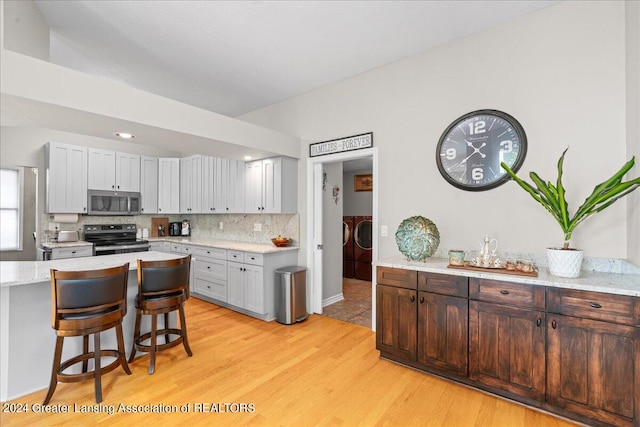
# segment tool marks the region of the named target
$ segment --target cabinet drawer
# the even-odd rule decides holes
[[[456,276],[434,273],[418,272],[418,289],[424,291],[445,295],[456,296],[465,298],[468,297],[469,292],[468,283],[468,278],[463,276]]]
[[[227,264],[226,260],[208,260],[204,261],[198,258],[194,264],[194,268],[195,274],[203,274],[210,275],[215,278],[219,280],[227,280]]]
[[[227,257],[227,253],[226,249],[215,248],[207,247],[193,246],[193,254],[197,259],[204,258],[208,258],[226,260]]]
[[[385,285],[410,289],[417,289],[417,271],[384,267],[377,267],[376,276],[377,285]]]
[[[86,257],[93,256],[93,246],[84,246],[82,247],[54,248],[52,251],[52,259],[60,259],[82,257]]]
[[[240,251],[230,250],[228,250],[227,255],[227,259],[230,261],[244,263],[244,252]]]
[[[262,254],[246,252],[244,254],[244,263],[247,264],[262,266],[264,263],[263,255]]]
[[[470,299],[533,309],[545,310],[545,289],[541,286],[493,280],[485,279],[469,278],[469,295]]]
[[[590,319],[606,321],[634,326],[640,325],[640,298],[636,297],[577,290],[553,288],[547,288],[547,304],[549,312]]]
[[[194,292],[198,293],[204,296],[210,297],[223,302],[227,301],[227,281],[220,281],[207,276],[196,274],[194,282]]]

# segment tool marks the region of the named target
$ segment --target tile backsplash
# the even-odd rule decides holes
[[[219,214],[215,215],[203,214],[177,215],[147,215],[125,216],[92,216],[80,215],[77,223],[58,223],[58,231],[79,231],[81,240],[84,224],[116,224],[135,223],[139,229],[151,228],[152,218],[168,218],[169,222],[180,222],[185,219],[190,221],[192,236],[214,239],[238,241],[254,243],[271,243],[270,239],[279,235],[291,238],[296,245],[300,243],[300,229],[299,214]],[[53,219],[53,215],[45,214],[41,216],[41,230],[49,230],[49,226]],[[261,231],[253,231],[258,223]],[[44,241],[44,232],[41,232],[41,241]],[[222,231],[219,227],[222,222]]]

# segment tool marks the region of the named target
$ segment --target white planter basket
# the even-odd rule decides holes
[[[547,248],[547,258],[549,270],[553,276],[569,278],[579,277],[581,269],[583,254],[583,250],[573,249],[565,250],[563,249]]]

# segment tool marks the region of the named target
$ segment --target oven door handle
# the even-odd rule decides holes
[[[150,244],[137,244],[133,245],[123,245],[101,246],[96,246],[94,251],[98,252],[114,250],[118,250],[141,249],[147,249],[148,251],[149,245]]]

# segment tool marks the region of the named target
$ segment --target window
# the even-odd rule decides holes
[[[5,251],[14,251],[22,249],[21,230],[22,226],[21,221],[23,177],[22,172],[22,168],[3,167],[0,170],[0,250]]]

